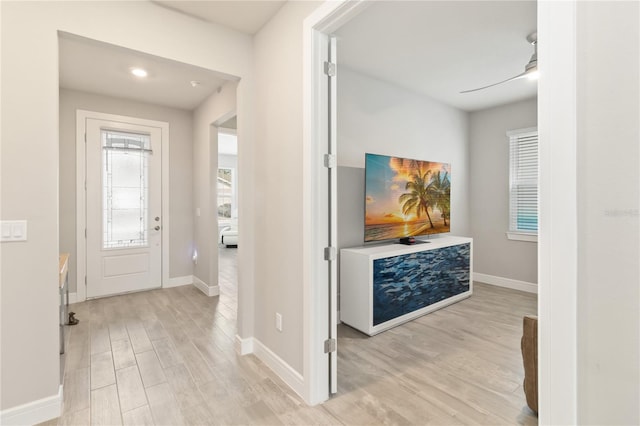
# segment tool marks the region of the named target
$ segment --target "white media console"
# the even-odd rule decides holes
[[[472,294],[472,239],[461,237],[441,237],[428,240],[429,242],[413,245],[391,244],[344,249],[340,250],[340,318],[342,322],[371,336],[408,321],[468,297]]]

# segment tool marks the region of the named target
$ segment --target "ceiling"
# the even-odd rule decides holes
[[[59,39],[60,87],[122,98],[188,110],[192,110],[227,81],[234,78],[213,71],[96,41],[63,33]],[[148,76],[142,79],[134,76],[129,72],[132,67],[140,67],[148,71]],[[201,83],[193,88],[191,81],[196,81]]]
[[[521,73],[533,52],[533,47],[525,40],[528,34],[536,31],[536,1],[381,1],[371,3],[369,7],[338,30],[338,64],[362,73],[418,92],[465,111],[478,110],[536,96],[537,83],[525,78],[473,93],[463,94],[458,92],[498,82]]]
[[[270,0],[251,1],[245,0],[221,1],[220,0],[210,1],[189,1],[185,0],[171,1],[154,0],[153,2],[161,6],[213,23],[225,26],[250,35],[257,33],[280,9],[287,2],[283,0],[274,1]]]
[[[527,35],[536,29],[536,1],[375,1],[337,31],[339,65],[423,94],[462,110],[473,111],[532,97],[537,94],[537,84],[524,78],[475,93],[462,94],[458,92],[503,80],[522,72],[533,51],[532,47],[526,40]],[[64,88],[79,90],[190,110],[194,108],[232,77],[212,71],[80,37],[62,34],[60,38],[60,85]],[[251,34],[259,30],[282,6],[286,1],[153,1],[159,5]],[[146,79],[135,78],[129,72],[131,67],[143,67],[150,72]],[[200,81],[200,85],[192,88],[191,81]]]

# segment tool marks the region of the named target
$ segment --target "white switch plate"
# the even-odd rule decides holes
[[[0,241],[5,242],[27,241],[27,220],[18,220],[16,221],[0,221],[1,225],[1,239]]]

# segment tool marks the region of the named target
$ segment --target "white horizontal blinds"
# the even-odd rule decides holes
[[[102,130],[102,160],[103,168],[102,172],[103,204],[103,249],[111,249],[144,247],[148,246],[148,236],[149,156],[151,152],[150,139],[149,135],[130,133],[108,130]]]
[[[537,129],[523,129],[509,132],[510,148],[510,231],[537,233],[538,229],[538,136]]]

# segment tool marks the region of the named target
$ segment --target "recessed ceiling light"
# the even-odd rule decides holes
[[[142,78],[147,77],[148,74],[147,71],[141,68],[132,68],[130,71],[134,76]]]

